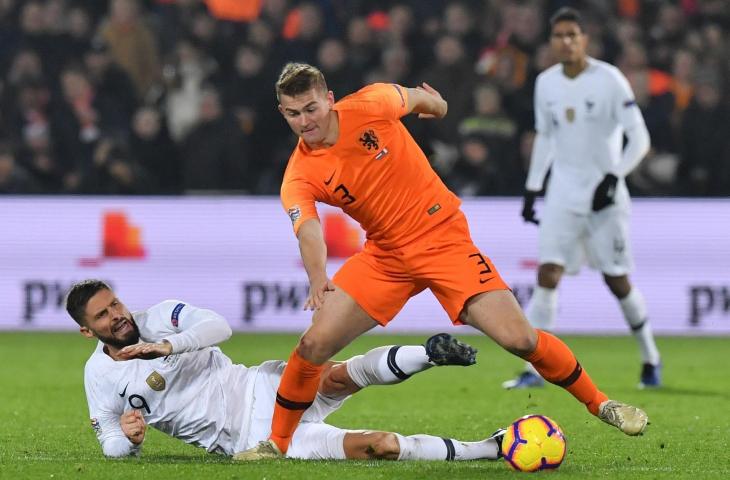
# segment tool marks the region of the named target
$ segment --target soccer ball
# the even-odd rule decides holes
[[[533,472],[543,470],[557,469],[563,461],[566,451],[566,440],[563,433],[557,423],[543,415],[527,415],[516,420],[508,428],[504,435],[502,442],[502,454],[509,466],[516,470],[526,472]]]

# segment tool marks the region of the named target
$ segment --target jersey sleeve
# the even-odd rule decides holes
[[[289,178],[285,176],[281,189],[280,194],[282,205],[290,219],[295,234],[297,234],[299,228],[307,219],[319,219],[315,204],[316,196],[314,189],[308,181],[304,179],[296,177]]]
[[[129,440],[122,430],[120,422],[120,418],[124,411],[125,402],[122,397],[118,398],[114,385],[104,381],[107,377],[99,373],[95,374],[87,367],[84,380],[85,388],[89,410],[91,425],[102,448],[103,454],[108,457],[117,457],[138,456],[141,452],[141,445],[136,445]]]
[[[154,340],[159,341],[163,340],[167,341],[172,345],[174,354],[198,350],[205,347],[216,345],[230,338],[232,331],[225,318],[212,310],[199,308],[178,300],[166,300],[151,308],[147,314],[147,327],[155,332]]]
[[[397,84],[391,83],[377,83],[368,86],[355,93],[352,99],[357,99],[360,109],[365,110],[377,116],[386,118],[390,120],[398,120],[408,113],[408,93],[407,88]]]
[[[552,128],[552,117],[546,102],[545,93],[545,83],[544,78],[538,77],[535,88],[534,101],[535,129],[539,134],[550,135]]]
[[[552,150],[552,141],[549,134],[552,130],[552,117],[546,102],[544,91],[545,85],[544,79],[539,77],[536,85],[534,97],[535,125],[536,134],[531,155],[525,187],[529,191],[538,192],[542,190],[545,178],[552,162],[553,157]]]
[[[644,120],[630,85],[625,76],[616,68],[614,78],[614,84],[612,104],[613,113],[616,121],[620,123],[625,130],[631,129],[638,124],[643,124]]]

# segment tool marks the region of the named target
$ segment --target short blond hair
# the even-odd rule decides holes
[[[276,91],[277,99],[280,100],[281,95],[294,96],[302,94],[307,92],[313,88],[318,89],[326,93],[328,90],[323,73],[317,68],[311,65],[302,63],[287,63],[284,67],[276,83]]]

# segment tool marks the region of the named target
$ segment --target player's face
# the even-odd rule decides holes
[[[553,26],[551,34],[551,48],[558,61],[562,63],[574,63],[579,62],[585,57],[588,39],[587,35],[583,33],[579,24],[572,21],[560,21]]]
[[[326,92],[312,87],[308,92],[294,96],[281,95],[279,109],[292,130],[310,146],[322,144],[327,136],[331,126],[331,118],[330,113],[334,104],[334,96],[332,91]]]
[[[119,348],[135,344],[139,341],[139,330],[131,314],[124,304],[118,299],[112,291],[103,289],[90,298],[86,306],[85,315],[85,326],[80,328],[82,334],[88,337],[96,337],[107,345]]]

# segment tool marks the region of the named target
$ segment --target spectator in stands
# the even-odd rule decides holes
[[[114,105],[113,107],[124,120],[130,119],[135,109],[137,102],[133,82],[126,72],[114,62],[110,54],[108,46],[103,40],[97,39],[91,43],[83,58],[86,71],[95,91]]]
[[[317,53],[317,64],[326,77],[329,89],[338,92],[338,95],[343,96],[352,93],[361,87],[361,80],[354,77],[353,72],[347,67],[348,53],[346,45],[342,40],[335,38],[329,38],[320,43]]]
[[[372,32],[367,23],[367,20],[363,17],[354,17],[349,20],[346,29],[346,36],[348,47],[349,68],[361,78],[364,78],[365,74],[376,66],[378,62],[378,58],[377,51],[375,47]]]
[[[177,150],[168,133],[166,127],[158,110],[150,106],[140,107],[135,113],[132,122],[132,132],[130,140],[130,157],[146,170],[150,177],[150,181],[155,187],[154,193],[165,194],[173,194],[181,192],[181,167]]]
[[[86,171],[81,188],[84,193],[122,195],[149,194],[155,192],[152,182],[147,171],[129,156],[129,152],[120,144],[108,138],[103,138],[96,146],[93,156],[93,167]]]
[[[681,180],[684,194],[696,196],[730,196],[730,138],[728,134],[730,122],[730,112],[726,104],[722,103],[719,74],[713,70],[698,72],[695,95],[690,105],[684,113],[680,131],[681,153],[682,160],[679,177]]]
[[[446,178],[446,182],[450,189],[455,192],[458,196],[463,197],[504,194],[505,172],[501,170],[499,160],[495,157],[486,140],[481,136],[472,134],[467,136],[460,142],[459,149],[460,154]]]
[[[0,194],[26,194],[38,192],[38,188],[34,181],[27,171],[17,164],[14,152],[8,145],[0,144]]]
[[[182,143],[182,155],[183,187],[185,191],[196,190],[250,190],[252,180],[248,175],[249,144],[240,132],[235,122],[225,115],[220,100],[218,91],[208,86],[202,93],[199,107],[198,122]]]
[[[533,125],[532,96],[536,74],[553,64],[542,28],[545,17],[565,1],[509,0],[486,2],[479,0],[344,0],[267,0],[242,20],[216,15],[209,1],[108,0],[104,1],[52,0],[0,1],[0,141],[17,145],[17,162],[33,176],[43,191],[78,192],[83,169],[89,167],[97,139],[109,134],[132,143],[139,133],[130,135],[132,115],[140,105],[154,105],[164,117],[177,152],[176,163],[183,164],[179,147],[196,124],[203,85],[214,84],[224,97],[221,114],[256,154],[250,164],[246,182],[255,193],[275,193],[290,149],[288,133],[262,91],[269,91],[274,74],[285,62],[300,60],[318,63],[341,96],[373,80],[409,84],[431,81],[449,97],[450,109],[445,125],[404,120],[437,168],[446,170],[461,155],[459,126],[474,120],[473,91],[479,79],[494,84],[501,95],[502,116],[517,127],[506,154],[500,141],[485,137],[491,156],[519,164],[518,141]],[[703,171],[707,166],[697,166],[698,141],[709,132],[681,131],[691,118],[704,118],[708,111],[695,97],[694,73],[709,69],[715,72],[720,106],[730,98],[730,41],[724,29],[730,22],[727,0],[704,0],[700,2],[583,2],[591,56],[620,64],[636,92],[655,147],[631,180],[642,194],[672,193],[681,188],[696,195],[730,188],[721,177],[712,176],[715,187],[684,177],[684,184],[671,183],[681,159],[682,171]],[[76,131],[80,101],[73,108],[64,97],[65,70],[78,69],[90,80],[98,134],[93,141],[81,140]],[[43,110],[27,106],[39,98],[29,85],[43,85],[49,97]],[[50,128],[37,128],[43,115],[50,118]],[[93,138],[93,129],[85,128],[85,139]],[[719,150],[712,140],[707,146],[715,153]],[[45,114],[27,116],[32,109]],[[160,59],[165,59],[164,82]]]
[[[196,41],[189,37],[177,40],[174,57],[164,67],[164,78],[167,94],[165,101],[168,128],[172,137],[176,142],[180,142],[194,126],[198,120],[199,107],[202,96],[203,87],[217,69],[215,61],[200,49]]]
[[[447,98],[449,103],[449,114],[439,122],[437,126],[432,125],[432,136],[452,145],[458,144],[458,123],[471,112],[473,103],[472,98],[472,92],[475,82],[475,77],[472,64],[466,56],[464,46],[458,37],[443,34],[437,41],[434,47],[435,62],[417,77],[417,81],[425,81]]]
[[[156,38],[151,29],[146,25],[140,14],[138,0],[110,0],[110,8],[108,21],[101,27],[101,35],[110,47],[112,56],[118,65],[126,71],[135,85],[138,98],[143,99],[153,85],[159,82],[160,76],[160,64]]]

